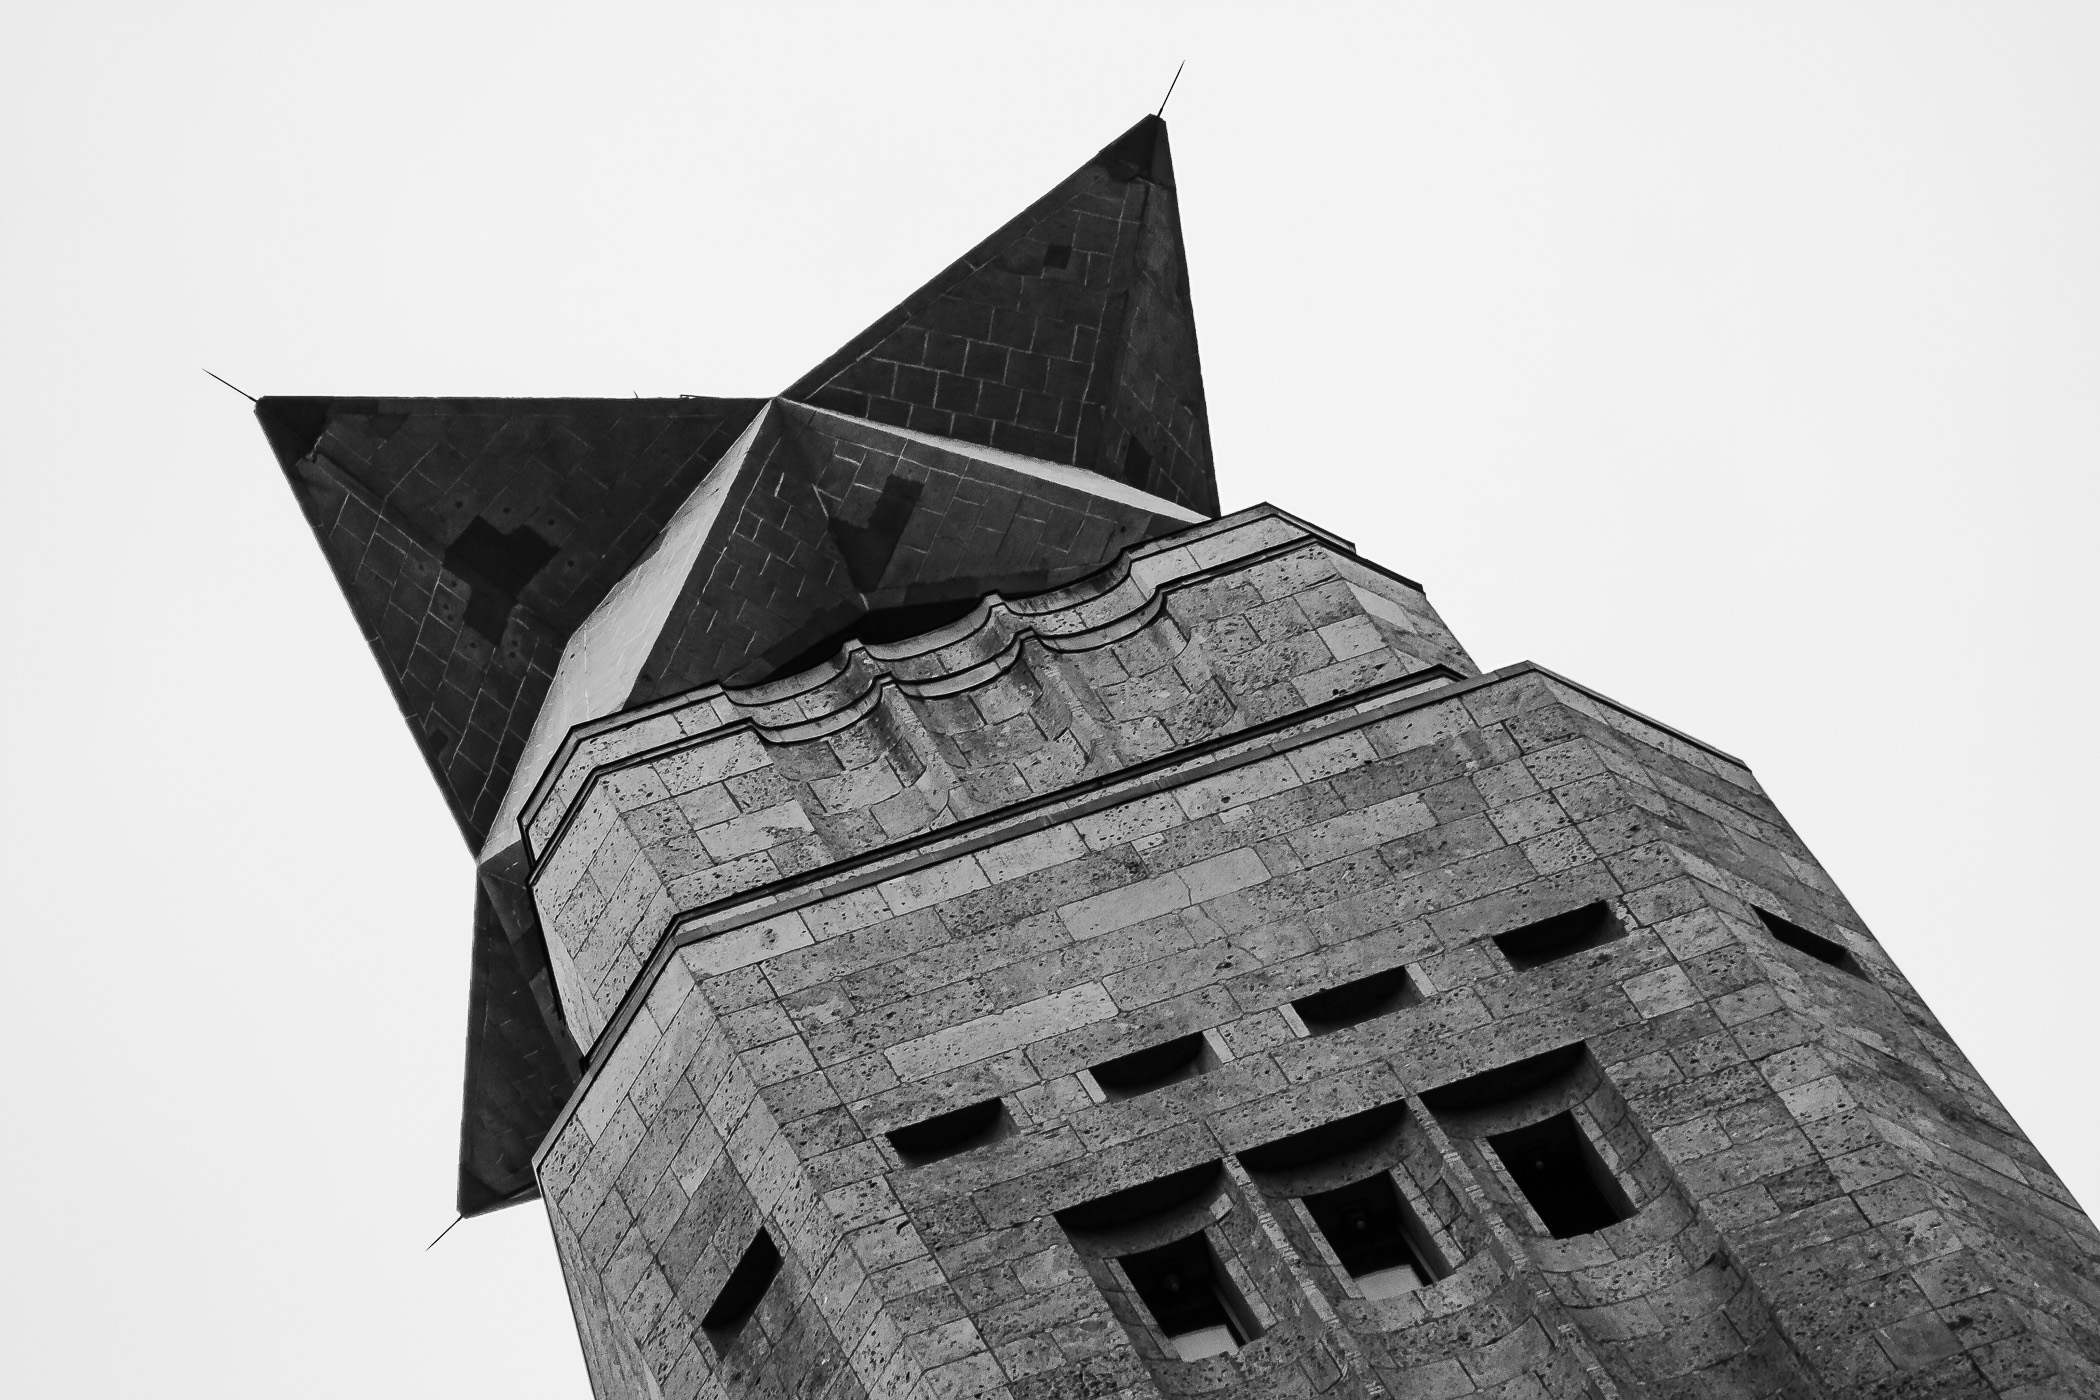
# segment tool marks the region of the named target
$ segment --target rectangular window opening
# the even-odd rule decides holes
[[[1313,1035],[1330,1033],[1394,1011],[1420,1000],[1403,966],[1366,976],[1293,1001],[1293,1008]]]
[[[768,1232],[761,1228],[729,1275],[702,1321],[703,1330],[719,1351],[729,1347],[757,1307],[779,1269],[780,1255]]]
[[[1435,1282],[1443,1271],[1420,1223],[1396,1187],[1389,1173],[1381,1172],[1362,1181],[1302,1198],[1305,1207],[1345,1268],[1366,1298],[1396,1297]]]
[[[1625,936],[1625,930],[1605,901],[1597,901],[1496,936],[1492,939],[1515,970],[1523,971],[1555,961]]]
[[[917,1166],[955,1155],[1006,1136],[1012,1128],[1001,1099],[994,1098],[951,1111],[887,1133],[888,1139],[905,1165]]]
[[[1206,1233],[1201,1232],[1118,1260],[1178,1358],[1188,1362],[1234,1351],[1260,1333],[1230,1277],[1216,1257]]]
[[[1130,1098],[1197,1076],[1213,1068],[1213,1057],[1201,1032],[1184,1036],[1091,1066],[1087,1071],[1107,1100]]]
[[[1492,1136],[1487,1140],[1552,1237],[1568,1238],[1593,1232],[1634,1215],[1630,1202],[1570,1112],[1565,1111],[1538,1123]]]
[[[1776,941],[1856,977],[1863,977],[1864,973],[1848,949],[1835,941],[1814,933],[1772,912],[1753,906],[1756,915]]]
[[[1061,270],[1069,267],[1072,251],[1071,245],[1053,243],[1046,247],[1042,265],[1044,269]]]

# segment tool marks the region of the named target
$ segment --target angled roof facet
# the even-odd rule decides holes
[[[482,845],[568,636],[633,565],[763,404],[751,399],[579,400],[266,398],[257,403],[258,418],[470,846]]]
[[[1210,516],[1217,512],[1209,434],[1166,127],[1150,115],[784,392],[784,397],[858,417],[1006,450],[1108,475]]]

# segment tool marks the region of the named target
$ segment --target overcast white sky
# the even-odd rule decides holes
[[[1149,110],[1185,56],[1170,118],[1225,506],[1269,500],[1355,538],[1368,556],[1419,579],[1485,666],[1532,658],[1746,758],[2061,1174],[2100,1206],[2096,1100],[2094,468],[2100,441],[2100,6],[2024,4],[845,7],[0,3],[0,467],[5,473],[6,970],[0,976],[9,1075],[0,1389],[15,1395],[583,1397],[586,1384],[540,1207],[469,1223],[424,1253],[451,1216],[472,866],[243,401],[199,372],[206,365],[252,393],[771,394]]]

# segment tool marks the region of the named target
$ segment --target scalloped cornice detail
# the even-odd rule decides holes
[[[1126,549],[1109,564],[1065,587],[1018,599],[991,594],[957,621],[898,643],[849,642],[820,666],[748,688],[711,685],[572,729],[524,807],[521,826],[533,859],[531,886],[567,1015],[594,1036],[664,931],[682,912],[873,852],[985,814],[1040,799],[1249,727],[1273,722],[1436,666],[1459,676],[1477,672],[1414,583],[1358,561],[1348,543],[1264,505]]]

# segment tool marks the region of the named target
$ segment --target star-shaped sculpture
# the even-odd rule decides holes
[[[946,623],[994,591],[1011,597],[1059,586],[1098,569],[1127,547],[1217,513],[1208,429],[1166,130],[1149,116],[775,399],[626,400],[262,398],[256,412],[480,866],[458,1205],[469,1216],[532,1195],[531,1154],[577,1081],[580,1054],[561,1017],[517,827],[518,812],[559,744],[575,726],[707,686],[761,686],[821,665],[851,640],[893,641]]]

